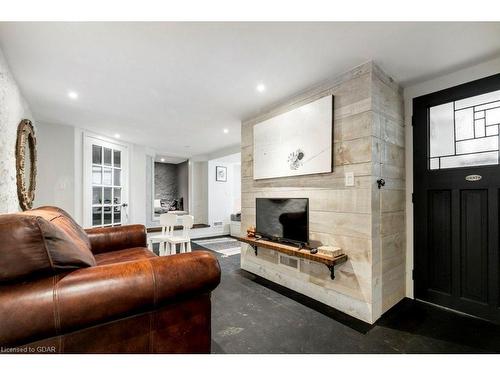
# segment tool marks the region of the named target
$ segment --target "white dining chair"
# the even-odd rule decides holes
[[[172,253],[169,241],[168,240],[174,236],[174,229],[177,222],[177,215],[168,213],[160,215],[160,224],[162,228],[161,235],[154,235],[149,237],[150,249],[153,250],[153,243],[159,243],[159,255],[169,255]],[[174,247],[174,254],[175,252],[175,245]]]
[[[166,240],[170,245],[171,252],[176,253],[176,244],[180,244],[180,253],[188,252],[192,252],[191,246],[191,242],[189,232],[192,227],[193,227],[194,223],[194,217],[190,215],[182,215],[182,227],[183,225],[182,235],[178,236],[172,236]]]

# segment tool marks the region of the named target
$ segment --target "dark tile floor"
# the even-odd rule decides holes
[[[255,276],[240,269],[240,258],[238,254],[223,259],[217,253],[222,271],[222,282],[212,295],[212,352],[217,353],[483,353],[500,352],[500,327],[478,320],[459,315],[421,303],[410,300],[405,300],[392,309],[368,330],[360,330],[313,309],[266,286]]]

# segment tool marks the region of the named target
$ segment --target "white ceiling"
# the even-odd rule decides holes
[[[276,102],[323,80],[333,77],[369,60],[373,60],[404,86],[442,74],[500,54],[500,23],[0,23],[0,44],[25,97],[30,105],[36,120],[71,125],[108,135],[121,133],[121,139],[155,148],[161,154],[184,157],[211,152],[240,142],[240,120]],[[268,89],[263,95],[256,92],[255,86],[262,81]],[[78,92],[79,100],[71,101],[67,96],[69,89]],[[223,133],[224,128],[230,129],[228,134]]]

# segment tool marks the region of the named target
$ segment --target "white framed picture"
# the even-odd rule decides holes
[[[227,182],[227,168],[223,166],[216,166],[216,181],[223,182]]]
[[[334,98],[332,94],[257,124],[254,127],[254,180],[262,179],[293,176],[333,172],[333,110]]]

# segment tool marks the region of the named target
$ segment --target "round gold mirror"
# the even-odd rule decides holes
[[[33,126],[30,120],[25,119],[20,122],[18,127],[16,149],[17,188],[20,205],[23,210],[31,209],[33,204],[35,194],[36,182],[36,140]]]

